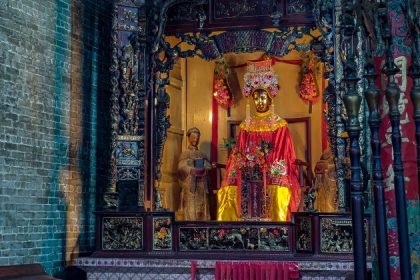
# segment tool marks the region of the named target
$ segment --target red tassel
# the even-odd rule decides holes
[[[243,271],[243,279],[246,280],[250,280],[250,263],[248,262],[244,264]]]
[[[236,208],[237,213],[237,217],[241,217],[241,213],[242,205],[241,206],[242,200],[242,175],[240,171],[237,173],[239,173],[237,177],[237,190],[236,188],[237,194],[236,192],[237,200],[237,210]]]
[[[232,263],[225,263],[226,269],[226,278],[224,279],[228,280],[231,280],[232,278]]]
[[[191,261],[191,280],[195,280],[196,278],[197,262],[198,261]]]
[[[226,276],[226,263],[222,262],[221,265],[221,280],[223,280],[227,279]]]
[[[269,217],[269,213],[268,212],[266,200],[267,196],[267,184],[266,173],[267,173],[266,169],[267,169],[265,165],[264,164],[263,173],[263,191],[264,199],[263,197],[264,209],[264,214],[263,212],[264,218],[268,218]]]
[[[299,271],[298,264],[295,262],[291,262],[293,263],[288,263],[289,273],[289,278],[292,279],[298,279],[299,277]]]
[[[282,262],[278,262],[277,265],[277,280],[283,280],[283,268],[284,266]]]
[[[237,262],[236,263],[232,263],[232,279],[235,280],[241,280],[243,279],[239,278],[238,272],[239,268],[239,264],[241,263]]]
[[[270,278],[268,279],[272,280],[276,280],[276,264],[272,262],[270,264]]]
[[[217,262],[216,260],[215,267],[215,280],[221,280],[221,269],[220,262]]]

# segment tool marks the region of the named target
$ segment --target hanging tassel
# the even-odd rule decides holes
[[[242,187],[243,189],[242,182],[242,173],[239,169],[238,173],[239,173],[237,177],[237,189],[236,193],[237,207],[236,211],[237,213],[237,217],[241,217],[242,209]]]
[[[263,200],[264,214],[263,212],[264,218],[268,218],[269,214],[267,210],[267,202],[266,204],[267,196],[267,179],[266,175],[267,171],[266,166],[264,166],[263,171],[263,193],[264,197]]]
[[[246,115],[245,122],[247,129],[249,128],[251,116],[250,118],[250,107],[249,100],[247,100],[246,109]]]
[[[197,265],[197,261],[191,261],[191,280],[195,280],[196,279]]]
[[[276,120],[275,119],[275,105],[273,104],[270,105],[271,122],[272,127],[273,127]]]

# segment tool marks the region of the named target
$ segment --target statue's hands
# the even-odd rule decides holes
[[[205,176],[206,173],[206,169],[202,168],[192,168],[190,172],[190,174],[195,176],[197,177],[201,177]]]

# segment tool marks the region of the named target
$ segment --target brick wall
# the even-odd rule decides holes
[[[109,48],[112,8],[112,0],[0,0],[0,265],[7,265],[38,262],[43,264],[48,273],[55,274],[63,270],[65,264],[80,252],[92,250],[94,243],[94,218],[91,212],[95,209],[96,190],[107,183],[106,177],[109,159],[109,74],[110,52]]]

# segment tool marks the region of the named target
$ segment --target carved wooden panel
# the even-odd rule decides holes
[[[172,217],[153,217],[153,250],[172,250]]]
[[[206,4],[201,5],[179,4],[169,9],[167,22],[166,33],[194,31],[204,31],[234,29],[246,29],[309,25],[314,21],[312,14],[313,0],[208,0]],[[204,24],[200,29],[199,24],[200,13],[202,13],[201,18]]]
[[[219,19],[234,18],[250,17],[269,16],[273,13],[274,9],[275,0],[256,0],[252,1],[242,0],[213,0],[212,6],[213,10],[213,19],[215,20]]]
[[[296,231],[296,247],[297,251],[310,252],[314,251],[313,250],[312,227],[312,220],[310,216],[297,216],[295,217]]]
[[[286,14],[287,16],[294,15],[303,14],[303,15],[312,13],[313,5],[312,1],[304,0],[287,0],[286,3]]]
[[[190,224],[186,227],[182,226],[179,227],[179,245],[180,251],[241,251],[245,250],[249,251],[267,251],[288,252],[292,252],[290,235],[293,233],[289,224],[283,222],[281,225],[267,224],[259,224],[250,222],[245,225],[224,224],[224,225],[208,223],[207,227],[200,226],[199,222],[196,226]]]
[[[330,254],[353,254],[353,238],[352,221],[350,217],[346,218],[326,217],[322,217],[320,220],[320,249],[321,253]],[[369,222],[366,218],[364,225],[365,225],[366,249],[367,254],[370,255],[369,232]]]
[[[103,217],[102,224],[102,250],[143,250],[143,218],[139,217]]]

